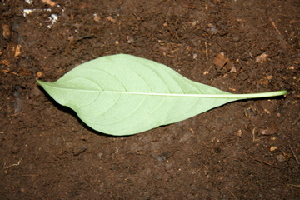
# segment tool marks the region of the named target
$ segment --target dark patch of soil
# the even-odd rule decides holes
[[[31,4],[20,0],[4,0],[1,4],[0,72],[1,76],[0,137],[0,161],[1,167],[0,199],[297,199],[300,195],[300,128],[299,102],[300,22],[300,2],[296,0],[274,0],[266,1],[244,0],[138,0],[58,1],[55,7],[37,0]],[[241,101],[228,104],[184,121],[128,137],[110,137],[94,132],[82,124],[71,111],[56,104],[37,86],[36,78],[47,81],[54,81],[79,64],[94,58],[119,53],[126,53],[163,63],[189,78],[230,92],[241,93],[288,90],[287,97]],[[219,65],[215,57],[222,52],[228,62],[226,66]],[[25,16],[25,9],[36,9]]]

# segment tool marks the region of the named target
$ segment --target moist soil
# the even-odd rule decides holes
[[[299,66],[300,58],[300,0],[272,0],[268,1],[244,0],[134,0],[41,1],[3,0],[1,5],[0,72],[1,76],[0,135],[0,199],[186,199],[298,199],[300,195],[300,114]],[[286,97],[255,99],[233,102],[177,123],[157,128],[128,137],[113,137],[92,130],[79,120],[73,111],[56,103],[37,84],[36,79],[53,82],[81,63],[100,57],[119,53],[124,53],[146,58],[167,65],[189,79],[207,84],[232,93],[244,93],[288,90]]]

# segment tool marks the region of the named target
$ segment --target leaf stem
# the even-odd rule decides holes
[[[254,98],[273,97],[285,95],[287,94],[287,91],[283,90],[282,91],[272,92],[253,93],[245,94],[234,94],[230,93],[226,94],[181,94],[163,93],[152,93],[134,92],[119,92],[122,93],[131,94],[142,95],[161,96],[165,96],[184,97],[191,97],[210,98],[235,98],[239,99]]]

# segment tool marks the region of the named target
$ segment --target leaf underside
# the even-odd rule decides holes
[[[110,56],[101,57],[82,64],[76,67],[55,82],[46,82],[38,81],[39,83],[53,99],[62,105],[72,108],[77,114],[80,119],[93,129],[100,132],[116,136],[121,136],[130,135],[146,131],[155,127],[169,124],[183,120],[224,104],[241,99],[256,97],[264,97],[260,96],[235,95],[201,83],[189,80],[165,65],[142,58],[124,54],[118,54]],[[279,91],[267,96],[276,96],[285,94],[285,91]]]

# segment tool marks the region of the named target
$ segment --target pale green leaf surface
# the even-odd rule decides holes
[[[142,58],[124,54],[120,54],[111,56],[101,57],[82,64],[76,67],[55,82],[38,82],[53,99],[62,105],[72,108],[77,114],[79,118],[94,130],[116,136],[130,135],[145,131],[163,125],[178,122],[229,102],[247,98],[268,97],[283,95],[287,92],[285,91],[251,94],[232,94],[207,85],[189,80],[165,65]]]

